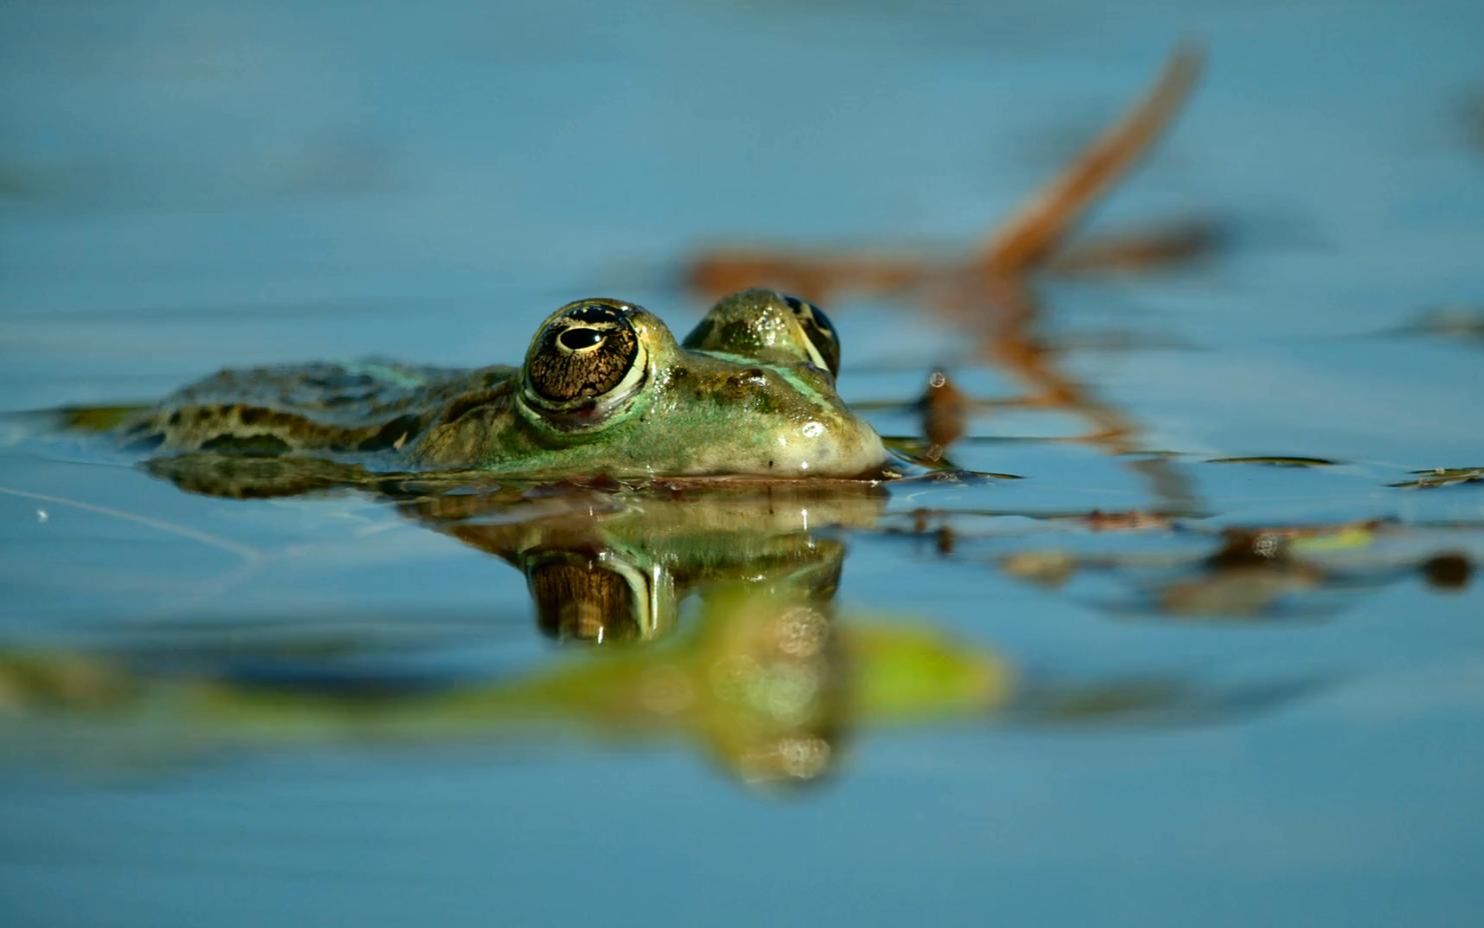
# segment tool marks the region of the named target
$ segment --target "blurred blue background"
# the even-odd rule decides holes
[[[566,300],[602,292],[647,304],[681,329],[705,307],[682,287],[687,258],[712,245],[879,246],[962,254],[1145,87],[1179,39],[1204,42],[1209,72],[1167,143],[1097,216],[1103,231],[1182,215],[1214,218],[1232,244],[1212,259],[1156,276],[1046,282],[1047,334],[1068,343],[1116,329],[1133,347],[1070,352],[1066,364],[1141,424],[1144,447],[1195,456],[1303,453],[1345,462],[1327,471],[1202,470],[1191,475],[1215,521],[1387,518],[1478,527],[1484,502],[1471,486],[1406,496],[1380,486],[1411,468],[1484,464],[1478,343],[1401,331],[1432,309],[1484,302],[1483,7],[1476,2],[1090,3],[722,2],[366,5],[136,2],[0,5],[0,385],[4,410],[149,399],[224,365],[377,354],[458,366],[515,360],[539,319]],[[179,767],[156,756],[30,765],[21,741],[0,804],[0,906],[9,925],[318,924],[819,923],[1463,924],[1481,906],[1484,661],[1479,590],[1440,598],[1412,580],[1354,595],[1343,616],[1238,625],[1158,622],[992,574],[993,539],[946,563],[885,534],[852,536],[841,606],[915,615],[1048,674],[1169,673],[1214,689],[1304,680],[1313,693],[1278,710],[1194,726],[1044,729],[980,724],[863,739],[838,777],[798,796],[758,798],[679,747],[642,751],[438,749],[424,756],[363,746],[233,755]],[[288,628],[308,613],[435,638],[458,659],[535,667],[552,657],[531,630],[520,576],[360,498],[249,503],[198,498],[83,452],[6,447],[0,503],[0,633],[9,641],[78,641],[143,623],[267,622]],[[1011,513],[1141,507],[1150,494],[1122,463],[1081,445],[973,445],[962,464],[1034,478],[934,502]],[[952,326],[912,319],[888,300],[828,306],[845,338],[847,400],[911,399],[929,365],[958,351]],[[978,421],[976,432],[1042,437],[1066,430],[1043,416]],[[57,499],[183,525],[228,542],[215,547]],[[994,394],[1000,375],[964,363],[963,382]],[[1484,554],[1478,531],[1451,543]]]

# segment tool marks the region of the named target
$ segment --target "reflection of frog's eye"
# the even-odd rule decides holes
[[[521,558],[535,606],[540,629],[554,639],[600,644],[657,637],[667,632],[674,618],[674,592],[664,571],[649,572],[611,551],[593,553],[561,547],[552,548],[536,547],[522,553]]]
[[[560,553],[533,555],[528,570],[528,583],[535,603],[539,628],[550,637],[599,644],[642,637],[643,624],[636,619],[636,611],[645,601],[636,598],[624,575],[616,571],[605,569],[595,561],[589,562],[578,555]]]
[[[629,308],[624,304],[607,301],[584,301],[570,305],[553,318],[538,335],[527,358],[526,376],[529,387],[544,405],[563,406],[608,398],[617,391],[627,394],[630,383],[642,373],[638,362],[643,354],[637,333],[629,318]]]
[[[833,376],[838,376],[840,364],[840,348],[838,335],[831,321],[818,307],[792,296],[784,296],[784,300],[801,324],[807,336],[811,357],[816,366],[828,371]]]

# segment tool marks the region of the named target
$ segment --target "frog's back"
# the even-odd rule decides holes
[[[397,451],[409,444],[462,397],[479,397],[484,401],[508,389],[515,369],[503,366],[466,370],[425,367],[373,361],[349,364],[326,363],[223,370],[169,396],[157,406],[130,416],[119,429],[127,444],[136,450],[205,451],[265,455],[310,451],[347,453]]]

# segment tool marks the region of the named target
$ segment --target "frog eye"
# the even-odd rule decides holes
[[[631,308],[626,304],[605,300],[587,300],[570,304],[550,319],[533,342],[526,361],[526,381],[533,398],[544,406],[562,408],[608,400],[616,401],[631,393],[642,376],[644,351],[630,317]]]
[[[807,337],[807,347],[815,366],[828,371],[833,376],[838,377],[840,364],[840,347],[838,335],[831,321],[817,306],[792,296],[783,296],[784,301],[793,312],[800,323]]]

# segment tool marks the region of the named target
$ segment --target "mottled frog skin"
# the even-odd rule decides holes
[[[621,300],[588,299],[570,303],[548,317],[534,336],[522,366],[453,370],[384,363],[324,364],[223,371],[178,392],[153,409],[136,412],[119,426],[129,445],[168,454],[199,452],[257,457],[354,455],[387,460],[395,467],[422,470],[473,470],[530,477],[735,475],[866,477],[879,475],[887,455],[875,430],[849,410],[834,391],[840,350],[835,329],[818,307],[768,290],[747,290],[722,299],[682,343],[649,310]]]

